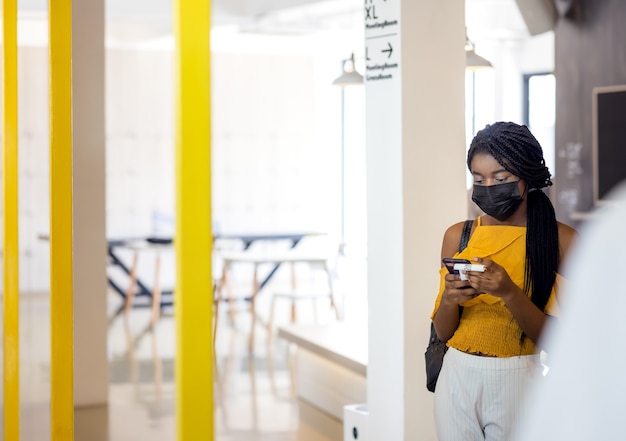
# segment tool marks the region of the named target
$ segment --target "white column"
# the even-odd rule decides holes
[[[104,404],[108,403],[107,323],[106,238],[105,213],[105,163],[104,76],[105,72],[104,55],[104,0],[73,0],[73,107],[74,183],[74,308],[75,318],[74,378],[75,403],[76,407]]]
[[[366,108],[368,212],[368,262],[369,342],[368,378],[369,439],[408,440],[435,440],[431,394],[425,387],[424,353],[429,333],[429,318],[438,288],[441,240],[448,225],[466,218],[464,107],[464,1],[396,0],[366,0],[365,26],[366,66]]]

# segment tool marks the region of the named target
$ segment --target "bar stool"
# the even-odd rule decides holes
[[[329,300],[331,308],[334,310],[336,319],[341,321],[341,315],[336,303],[334,290],[332,273],[327,260],[322,260],[318,259],[304,260],[298,261],[308,263],[311,268],[321,266],[327,277],[328,291],[321,291],[317,292],[298,289],[295,267],[296,261],[290,262],[291,270],[291,291],[274,293],[272,297],[269,316],[267,325],[268,331],[272,331],[276,305],[276,300],[283,299],[291,300],[291,312],[290,317],[291,323],[295,323],[297,320],[296,302],[300,300],[310,300],[313,302],[314,312],[317,320],[317,300],[321,298],[325,298]]]

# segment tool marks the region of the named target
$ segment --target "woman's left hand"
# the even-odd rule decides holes
[[[472,287],[481,293],[487,293],[499,297],[503,297],[510,293],[520,289],[513,282],[505,269],[494,261],[486,258],[474,257],[472,263],[485,265],[485,272],[467,271],[466,274]]]

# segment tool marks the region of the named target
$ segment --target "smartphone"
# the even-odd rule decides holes
[[[460,280],[468,280],[467,276],[463,273],[460,272],[461,270],[466,271],[473,271],[482,272],[485,270],[485,266],[481,264],[472,264],[469,260],[465,259],[451,258],[443,258],[442,260],[444,264],[448,270],[451,274],[460,274]]]
[[[443,258],[442,261],[451,275],[452,274],[460,274],[459,270],[453,267],[457,264],[467,264],[471,265],[471,261],[467,259],[451,258]]]

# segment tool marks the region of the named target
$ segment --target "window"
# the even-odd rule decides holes
[[[551,173],[553,178],[555,178],[555,78],[553,74],[549,73],[532,74],[524,75],[524,122],[542,146],[546,163]]]
[[[483,128],[495,120],[495,78],[493,69],[479,69],[477,70],[466,70],[465,77],[465,91],[466,97],[465,101],[466,129],[466,152],[469,148],[469,146],[476,132]],[[467,174],[467,189],[471,188],[473,184],[473,179],[469,171]]]

